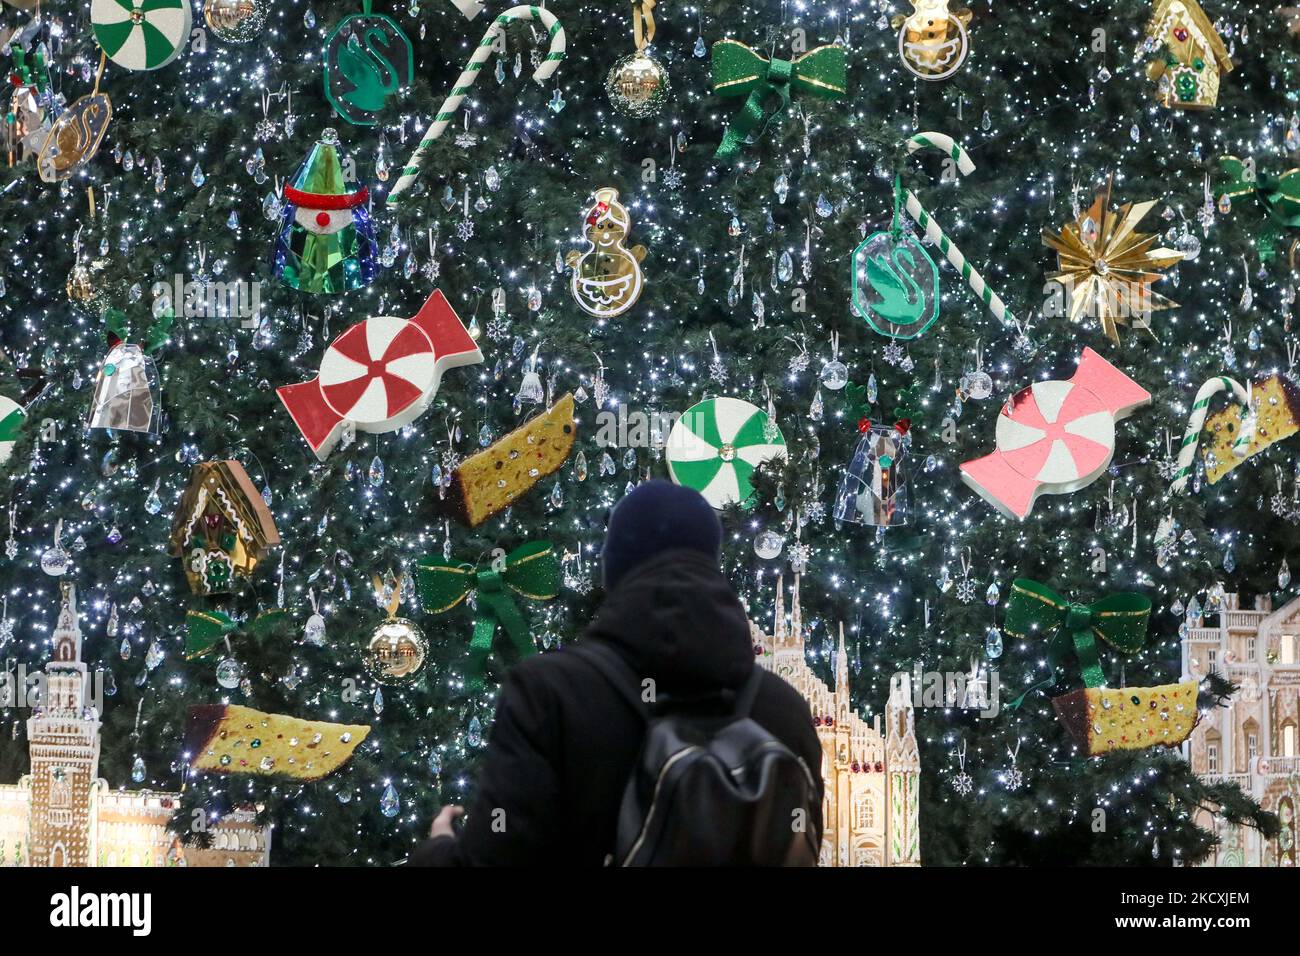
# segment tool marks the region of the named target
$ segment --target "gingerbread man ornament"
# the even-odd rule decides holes
[[[588,211],[584,232],[587,242],[586,251],[569,253],[565,260],[572,270],[571,293],[581,308],[589,314],[604,318],[615,317],[625,312],[635,304],[642,290],[643,280],[640,263],[648,251],[640,244],[629,249],[624,244],[630,230],[631,221],[627,209],[618,202],[618,191],[610,186],[595,191],[595,203]]]

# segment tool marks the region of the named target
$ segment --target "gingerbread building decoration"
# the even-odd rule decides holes
[[[1236,866],[1297,867],[1297,810],[1300,806],[1300,597],[1275,611],[1269,595],[1256,596],[1253,609],[1242,609],[1238,593],[1222,593],[1213,625],[1207,627],[1203,617],[1190,618],[1182,649],[1183,673],[1199,680],[1214,670],[1240,687],[1225,707],[1210,708],[1183,749],[1193,771],[1209,782],[1234,782],[1266,810],[1277,814],[1283,829],[1276,839],[1265,839],[1257,829],[1229,825],[1208,808],[1197,812],[1196,823],[1218,835],[1220,842],[1206,862],[1208,866]]]
[[[1149,78],[1155,82],[1157,99],[1166,107],[1185,109],[1209,109],[1216,105],[1222,74],[1232,71],[1233,65],[1227,49],[1207,16],[1195,0],[1157,0],[1147,31],[1148,42],[1161,51],[1148,69]]]
[[[824,832],[818,860],[821,866],[914,866],[920,864],[919,805],[920,764],[908,676],[903,674],[903,686],[893,688],[882,728],[879,714],[871,724],[854,712],[848,685],[848,662],[842,627],[834,660],[835,686],[828,686],[807,664],[799,595],[799,578],[796,574],[791,595],[791,615],[787,624],[783,581],[778,579],[773,632],[769,634],[750,622],[757,664],[789,682],[808,702],[823,753],[820,771],[824,784]]]
[[[15,785],[0,786],[0,866],[84,867],[95,866],[268,866],[272,828],[258,825],[252,808],[239,808],[208,825],[209,847],[186,846],[169,824],[182,795],[172,792],[114,790],[98,775],[102,722],[91,698],[91,674],[81,657],[82,635],[79,628],[74,586],[64,581],[59,617],[52,638],[53,656],[45,668],[45,692],[40,707],[35,707],[26,723],[31,771]]]
[[[240,579],[249,580],[260,562],[281,540],[270,511],[240,463],[231,459],[201,463],[195,466],[174,520],[169,543],[169,555],[183,559],[186,576],[193,593],[206,595],[232,592],[238,587]]]

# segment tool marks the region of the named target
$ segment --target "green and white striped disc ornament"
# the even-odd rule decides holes
[[[8,397],[0,396],[0,463],[7,461],[11,456],[23,422],[25,418],[25,413],[22,407]]]
[[[109,59],[119,66],[132,70],[154,70],[166,65],[179,55],[189,37],[192,18],[190,0],[91,0],[91,24],[96,40]]]
[[[750,479],[754,468],[763,462],[786,454],[785,440],[779,429],[763,410],[746,401],[727,397],[720,397],[699,402],[686,410],[670,431],[665,451],[671,477],[675,483],[698,490],[716,510],[732,503],[745,503],[754,492]]]

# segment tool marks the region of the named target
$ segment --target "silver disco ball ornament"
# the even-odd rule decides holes
[[[207,26],[220,40],[233,43],[242,43],[250,41],[259,35],[264,27],[268,10],[267,0],[204,0],[204,19]]]
[[[661,111],[672,88],[666,67],[646,51],[642,50],[625,56],[616,62],[606,78],[605,87],[613,106],[624,115],[636,118],[650,117]]]

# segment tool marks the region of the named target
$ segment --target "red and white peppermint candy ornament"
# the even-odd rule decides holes
[[[483,357],[471,336],[441,292],[435,289],[417,315],[409,319],[387,316],[372,317],[350,327],[329,344],[321,359],[318,377],[304,383],[277,388],[277,393],[317,457],[323,462],[348,427],[371,433],[388,433],[409,424],[423,413],[435,395],[445,369],[482,362]]]
[[[963,481],[1007,516],[1026,517],[1039,494],[1064,494],[1085,487],[1105,472],[1115,454],[1115,423],[1151,400],[1150,394],[1092,350],[1085,349],[1074,377],[1068,380],[1039,382],[1017,393],[1002,407],[996,425],[994,454],[961,464]]]

